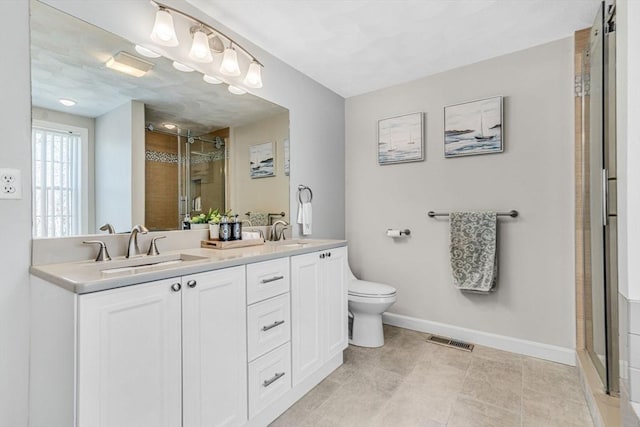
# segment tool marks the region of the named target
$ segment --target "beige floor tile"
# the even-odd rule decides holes
[[[402,377],[398,374],[374,367],[353,377],[333,393],[331,397],[309,415],[317,421],[318,425],[330,425],[335,424],[345,426],[367,426],[370,421],[390,398],[402,382]]]
[[[515,365],[478,357],[473,359],[470,366],[462,388],[461,394],[469,398],[514,412],[521,412],[522,382],[522,368]]]
[[[474,357],[479,357],[488,359],[500,362],[519,367],[522,367],[524,357],[521,355],[487,347],[476,345],[474,348],[473,353]]]
[[[393,395],[384,405],[372,423],[372,426],[418,426],[426,424],[428,421],[446,424],[450,414],[451,408],[457,399],[457,392],[448,392],[433,386],[432,384],[405,380],[399,387]]]
[[[525,388],[523,394],[523,426],[534,427],[558,426],[567,427],[586,427],[593,426],[590,414],[585,401],[581,403],[567,398],[561,394],[540,392],[540,391]]]
[[[463,396],[459,396],[452,409],[451,415],[447,423],[447,427],[520,427],[521,423],[520,414],[512,412],[470,399]]]
[[[344,364],[275,421],[272,426],[283,427],[427,427],[526,426],[530,427],[561,426],[592,427],[591,421],[577,377],[575,368],[480,346],[470,353],[425,342],[428,334],[385,326],[385,347],[373,349],[351,346],[344,352]]]
[[[580,385],[576,369],[575,367],[565,365],[533,358],[525,358],[523,364],[523,383],[524,387],[545,393],[551,394],[580,402],[584,402],[584,397],[582,389]]]

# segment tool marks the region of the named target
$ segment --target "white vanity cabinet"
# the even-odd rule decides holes
[[[243,425],[247,419],[247,364],[245,267],[241,266],[182,277],[182,317],[183,427],[227,427]]]
[[[180,424],[182,415],[181,306],[181,292],[172,292],[175,280],[172,279],[78,296],[77,401],[78,426],[115,427],[141,427],[145,426],[172,427]]]
[[[319,251],[277,257],[193,274],[83,293],[33,275],[31,281],[31,318],[30,427],[265,427],[343,363],[342,352],[347,346],[347,247],[336,247]],[[86,283],[94,288],[99,279]]]
[[[51,342],[48,356],[65,361],[60,367],[66,376],[73,371],[77,386],[65,395],[37,394],[31,425],[35,427],[161,427],[240,426],[247,422],[247,372],[245,267],[241,266],[75,296],[77,310],[75,325],[37,325],[37,334],[45,334],[48,327],[55,334],[58,328],[69,328],[68,336],[77,327],[77,342],[71,335],[58,343],[69,348],[57,348]],[[35,382],[56,385],[56,371],[41,372],[34,373],[47,379],[37,378]],[[53,321],[58,315],[50,305],[48,313]],[[57,288],[44,284],[43,293]],[[70,302],[65,308],[74,307]]]
[[[249,418],[253,418],[291,389],[291,349],[290,342],[291,336],[290,293],[290,268],[289,257],[247,265],[247,309],[248,375]]]
[[[348,326],[347,247],[340,247],[291,257],[292,341],[292,374],[294,387],[319,369],[328,361],[343,351],[348,346]]]

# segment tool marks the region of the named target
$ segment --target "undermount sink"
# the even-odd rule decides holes
[[[188,262],[207,260],[207,257],[183,254],[175,254],[155,257],[149,256],[145,256],[138,258],[133,258],[126,260],[118,261],[118,266],[114,266],[111,268],[107,268],[101,269],[101,273],[106,274],[116,274],[121,273],[134,274],[152,270],[156,270],[179,265]],[[108,267],[108,265],[104,265],[104,267]]]
[[[315,245],[324,243],[326,242],[322,240],[312,239],[294,239],[291,240],[268,241],[265,243],[277,246],[287,248],[302,248],[306,247],[310,245]]]

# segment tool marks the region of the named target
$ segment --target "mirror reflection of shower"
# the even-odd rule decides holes
[[[219,135],[220,130],[201,135],[194,135],[190,129],[185,130],[177,126],[172,130],[166,130],[149,123],[146,127],[146,157],[155,161],[147,162],[148,166],[146,173],[146,223],[148,228],[156,230],[183,228],[185,222],[191,218],[212,209],[225,210],[226,184],[227,138]]]

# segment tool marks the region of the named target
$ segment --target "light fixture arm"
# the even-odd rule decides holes
[[[190,15],[180,10],[174,8],[163,3],[158,2],[154,0],[150,2],[160,9],[165,9],[183,16],[193,21],[197,24],[217,35],[222,37],[226,39],[234,46],[238,48],[254,62],[255,62],[261,66],[264,67],[262,63],[246,49],[236,41],[223,32],[213,27]]]

